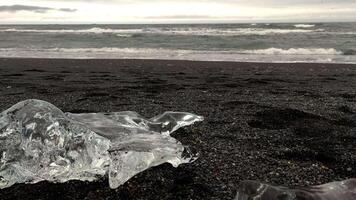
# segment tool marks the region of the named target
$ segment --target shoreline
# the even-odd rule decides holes
[[[50,102],[65,112],[81,113],[92,112],[135,111],[148,118],[165,111],[185,111],[204,116],[205,121],[177,131],[173,136],[200,154],[199,158],[192,164],[184,164],[176,168],[168,164],[161,165],[142,172],[115,190],[110,190],[106,177],[94,182],[71,181],[64,183],[54,183],[42,182],[32,185],[18,184],[0,191],[0,199],[57,199],[59,194],[63,199],[214,199],[230,200],[235,197],[239,183],[244,180],[252,180],[289,187],[315,185],[356,177],[355,159],[356,153],[354,147],[356,124],[354,120],[356,116],[356,93],[354,87],[356,83],[356,64],[276,63],[260,63],[163,60],[119,59],[60,59],[0,58],[0,107],[2,111],[20,101],[27,99],[40,99]]]
[[[54,58],[24,57],[0,57],[0,61],[3,60],[24,60],[22,61],[31,60],[35,60],[48,61],[52,60],[81,61],[85,60],[98,61],[122,61],[126,62],[139,61],[143,61],[162,62],[166,63],[175,62],[182,62],[203,63],[215,63],[228,64],[226,63],[233,64],[275,64],[279,65],[290,64],[297,64],[304,65],[308,64],[323,65],[356,65],[356,63],[344,63],[322,62],[310,62],[302,61],[278,62],[250,61],[232,61],[214,60],[208,61],[210,60],[200,60],[178,59],[158,59],[152,58],[154,59],[140,58],[135,59],[127,58],[73,58]]]

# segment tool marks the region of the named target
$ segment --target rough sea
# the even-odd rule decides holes
[[[356,23],[318,23],[290,24],[263,23],[259,24],[185,24],[149,25],[0,25],[0,57],[73,58],[92,58],[167,59],[217,61],[269,62],[303,62],[334,63],[356,63]]]

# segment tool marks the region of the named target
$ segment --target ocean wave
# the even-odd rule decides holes
[[[133,37],[133,35],[131,34],[116,34],[117,37],[125,37],[123,38]]]
[[[61,48],[39,49],[7,48],[0,48],[0,57],[13,57],[36,58],[64,58],[87,59],[99,58],[102,59],[153,59],[176,60],[216,61],[255,62],[270,62],[274,63],[285,62],[289,63],[294,62],[327,63],[356,63],[356,57],[353,55],[346,55],[342,52],[331,48],[330,49],[314,48],[302,48],[280,49],[276,48],[249,50],[219,51],[193,50],[159,48],[128,48],[106,47],[100,48]]]
[[[313,24],[295,24],[294,27],[299,28],[311,28],[316,26]]]
[[[334,35],[356,35],[356,32],[350,31],[345,31],[347,32],[343,31],[338,31],[340,32],[334,31],[330,31],[332,32],[325,32],[325,34]]]
[[[258,54],[277,55],[343,55],[343,51],[339,51],[333,48],[291,48],[287,49],[273,48],[269,48],[267,49],[263,49],[249,50],[241,51],[241,53],[252,54]]]
[[[223,35],[246,35],[267,35],[282,34],[301,33],[308,33],[320,31],[324,31],[322,30],[314,30],[296,29],[274,29],[256,28],[243,28],[245,29],[241,29],[229,30],[223,31]]]
[[[93,27],[95,28],[74,30],[66,29],[59,29],[55,30],[49,29],[17,29],[13,28],[0,30],[0,32],[40,33],[65,34],[105,34],[103,33],[112,34],[117,34],[118,37],[123,37],[123,35],[130,37],[125,34],[150,34],[173,35],[182,35],[205,36],[227,36],[250,35],[265,35],[280,34],[301,33],[322,32],[324,29],[309,30],[311,29],[296,29],[260,28],[221,28],[223,29],[215,28],[186,28],[182,27],[178,28],[149,28],[127,29],[115,29],[103,28]]]
[[[191,50],[176,49],[158,48],[129,48],[107,47],[100,48],[58,48],[36,49],[32,49],[4,48],[0,48],[0,51],[26,51],[49,52],[56,52],[79,53],[91,52],[106,53],[138,53],[151,54],[156,53],[167,54],[175,52],[182,53],[180,54],[188,53],[192,54],[197,53],[205,53],[210,54],[214,53],[231,54],[251,54],[274,55],[342,55],[346,54],[342,51],[337,50],[333,48],[291,48],[287,49],[275,48],[260,49],[248,50],[221,51],[213,51]],[[347,50],[347,55],[354,55],[355,51],[353,50]]]
[[[99,48],[46,48],[42,49],[34,48],[26,48],[22,49],[18,48],[0,48],[0,52],[38,52],[59,53],[111,53],[115,53],[123,55],[126,54],[153,54],[169,54],[169,52],[178,52],[185,53],[192,52],[192,50],[178,50],[159,48],[128,48],[108,47],[103,47]]]
[[[356,55],[356,50],[352,49],[345,49],[347,50],[343,50],[343,55]]]
[[[134,33],[139,31],[142,29],[109,29],[93,27],[94,28],[86,29],[79,29],[75,30],[69,29],[15,29],[15,28],[0,30],[2,32],[16,32],[35,33],[79,33],[77,34],[86,33],[100,34],[105,33]]]

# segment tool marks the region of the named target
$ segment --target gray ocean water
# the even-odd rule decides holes
[[[28,57],[51,58],[111,58],[168,59],[236,61],[257,62],[309,62],[332,63],[356,63],[356,23],[317,23],[295,24],[264,24],[223,24],[167,25],[0,25],[0,57]]]

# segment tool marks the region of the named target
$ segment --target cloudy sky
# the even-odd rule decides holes
[[[217,1],[211,0],[0,0],[0,23],[6,24],[7,23],[178,23],[227,22],[305,22],[328,21],[356,21],[356,0],[221,0]]]

